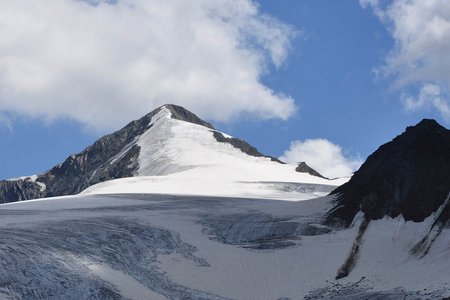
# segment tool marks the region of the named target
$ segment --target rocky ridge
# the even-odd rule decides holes
[[[0,181],[0,203],[11,202],[38,198],[77,194],[91,185],[108,180],[133,176],[139,167],[137,159],[141,148],[133,142],[151,127],[151,119],[164,107],[170,110],[172,118],[204,126],[214,130],[213,126],[182,107],[170,104],[156,109],[143,117],[131,122],[121,129],[100,139],[80,153],[71,155],[62,163],[41,174],[34,177],[26,177],[16,180],[8,180]]]
[[[138,142],[141,137],[151,131],[154,122],[153,118],[159,118],[159,113],[168,113],[168,118],[203,126],[209,130],[217,143],[227,143],[250,156],[259,157],[266,157],[283,165],[278,159],[261,154],[257,149],[243,140],[227,136],[218,131],[209,123],[201,119],[191,112],[180,106],[169,104],[158,108],[141,118],[131,122],[121,129],[100,139],[80,153],[71,155],[62,163],[39,175],[10,180],[0,181],[0,203],[11,202],[32,199],[77,194],[95,184],[115,179],[152,174],[138,174],[143,145]],[[160,112],[163,108],[168,112]],[[145,148],[147,152],[153,150]]]

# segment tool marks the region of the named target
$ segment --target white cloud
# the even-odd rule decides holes
[[[250,0],[197,0],[193,1],[175,0],[119,0],[113,4],[105,0],[88,1],[70,0],[0,0],[0,110],[51,120],[55,118],[70,118],[97,129],[111,129],[131,119],[138,117],[159,105],[170,102],[185,106],[206,118],[225,121],[241,113],[249,113],[261,118],[289,118],[295,110],[293,99],[262,84],[260,80],[270,62],[279,68],[288,56],[290,42],[296,33],[291,27],[259,11],[257,4]]]
[[[450,121],[450,107],[449,103],[444,100],[442,96],[442,90],[440,86],[435,84],[424,84],[421,88],[418,96],[416,97],[409,95],[404,95],[402,98],[406,109],[410,111],[416,111],[420,109],[433,108],[437,109],[447,121]]]
[[[279,159],[285,162],[293,163],[294,162],[306,162],[311,167],[320,173],[324,176],[331,178],[339,177],[349,175],[355,171],[361,165],[362,161],[359,159],[345,157],[341,147],[325,139],[307,139],[302,141],[297,140],[292,142],[289,149],[285,151]]]
[[[374,12],[387,27],[395,42],[394,48],[386,59],[386,64],[379,70],[381,74],[395,78],[395,86],[400,89],[418,85],[423,87],[418,98],[424,98],[417,103],[433,103],[432,106],[448,119],[448,109],[449,105],[447,92],[450,88],[450,1],[434,0],[394,0],[390,1],[370,0],[360,0],[360,4],[364,7],[371,7]],[[431,86],[439,86],[444,87],[439,93],[439,98],[433,97],[427,100],[423,97],[431,96],[425,91]],[[416,101],[403,101],[407,106]],[[426,105],[415,105],[414,108],[422,108]]]

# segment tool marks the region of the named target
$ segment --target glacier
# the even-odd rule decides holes
[[[333,197],[325,197],[297,202],[274,200],[181,195],[134,194],[106,194],[69,196],[12,203],[0,205],[0,274],[0,297],[7,299],[322,299],[396,299],[441,298],[450,296],[448,281],[450,277],[450,235],[447,228],[437,238],[426,257],[417,257],[408,252],[427,232],[433,221],[432,216],[423,223],[405,222],[401,217],[394,219],[388,217],[370,223],[363,240],[356,265],[348,277],[336,281],[335,276],[348,254],[358,230],[358,218],[349,229],[336,229],[322,224],[323,212],[331,208]]]

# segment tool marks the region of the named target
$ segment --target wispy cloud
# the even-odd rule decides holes
[[[12,127],[11,118],[10,118],[4,114],[0,112],[0,132],[3,129],[7,129],[8,131],[12,131]]]
[[[192,1],[170,0],[165,1],[153,0],[82,1],[72,0],[0,0],[0,110],[48,119],[61,118],[71,118],[96,129],[110,129],[139,116],[159,105],[169,102],[179,103],[209,119],[225,121],[241,113],[249,113],[260,118],[289,118],[295,110],[293,99],[266,86],[261,82],[261,77],[267,70],[268,63],[279,67],[285,62],[296,31],[289,26],[266,14],[260,12],[256,3],[250,0],[202,0]]]
[[[354,158],[346,157],[343,152],[341,147],[325,139],[307,139],[303,141],[298,140],[291,142],[289,149],[284,152],[280,159],[280,160],[291,163],[292,162],[305,162],[314,169],[326,177],[332,178],[350,175],[362,164],[362,160],[358,158]]]
[[[433,84],[424,84],[421,88],[419,94],[416,96],[406,94],[402,95],[402,99],[406,109],[410,111],[417,111],[417,110],[433,108],[439,111],[443,117],[446,121],[450,122],[450,106],[448,102],[443,98],[443,93],[442,89],[439,85]]]
[[[394,48],[386,58],[385,65],[377,69],[378,73],[395,79],[394,87],[400,89],[421,86],[418,96],[403,96],[403,102],[408,110],[418,110],[428,107],[432,107],[441,113],[448,122],[450,119],[448,93],[450,85],[450,2],[439,0],[395,0],[391,1],[371,0],[360,0],[361,7],[369,7],[373,9],[374,13],[387,27],[395,42]],[[435,93],[439,89],[438,97]]]

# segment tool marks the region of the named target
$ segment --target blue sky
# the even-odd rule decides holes
[[[450,81],[448,71],[441,70],[441,61],[449,49],[446,26],[450,18],[449,6],[439,7],[439,1],[431,1],[425,9],[418,1],[379,1],[269,0],[255,2],[240,0],[235,2],[237,9],[222,1],[216,1],[216,7],[206,7],[226,20],[220,23],[198,10],[192,9],[181,18],[169,11],[179,9],[177,1],[165,8],[169,13],[153,12],[171,24],[176,20],[180,23],[162,34],[157,25],[135,18],[123,28],[107,29],[111,16],[111,4],[100,3],[90,8],[76,6],[79,1],[61,0],[59,6],[46,7],[46,0],[32,13],[26,10],[26,1],[19,0],[15,5],[1,2],[0,22],[12,22],[8,32],[0,32],[0,36],[13,35],[14,39],[0,39],[0,51],[14,58],[16,73],[7,68],[9,61],[0,59],[0,71],[7,75],[0,78],[0,179],[39,173],[62,161],[69,155],[80,151],[104,134],[114,130],[165,102],[179,103],[212,122],[216,128],[248,141],[265,154],[305,160],[330,154],[331,159],[353,169],[374,150],[423,118],[434,118],[447,127],[449,123],[447,92]],[[167,63],[158,65],[160,76],[172,77],[177,71],[188,76],[155,83],[157,87],[168,86],[167,90],[161,90],[145,99],[146,73],[139,73],[143,67],[153,66],[155,60],[147,59],[146,45],[141,45],[141,38],[131,39],[137,27],[141,36],[147,36],[153,51],[165,53],[191,33],[178,30],[186,24],[195,28],[195,36],[180,45],[184,47],[182,52],[173,51],[167,59],[178,64]],[[25,29],[27,34],[17,34],[24,25],[13,23],[6,12],[15,10],[49,22],[43,31]],[[90,9],[97,15],[93,24],[76,32],[71,28],[83,19],[85,11]],[[109,82],[112,73],[130,70],[130,64],[139,66],[125,78],[121,77]],[[42,34],[53,37],[47,44],[51,48],[43,48],[35,43]],[[245,86],[231,81],[234,69],[244,77]],[[142,13],[135,9],[125,14],[114,12],[113,20],[132,17],[131,13]],[[197,75],[209,72],[218,76],[210,82]],[[206,85],[200,87],[196,81],[187,87],[183,80],[197,78]],[[424,32],[429,27],[429,34],[419,34],[417,27],[409,28],[412,19]],[[135,52],[142,56],[138,64],[128,62]],[[142,9],[147,13],[156,7],[141,3]],[[414,11],[424,12],[421,17],[404,13]],[[316,163],[318,170],[334,166]],[[63,48],[72,41],[77,47]],[[234,89],[243,91],[241,100],[239,92],[227,92]],[[56,11],[61,17],[47,17]],[[435,33],[434,40],[428,44],[427,39]],[[96,40],[108,40],[107,44],[99,44]],[[101,51],[109,51],[115,55],[103,55]],[[107,57],[95,67],[99,57]],[[434,23],[438,16],[444,23]],[[86,39],[83,30],[91,31]],[[234,41],[239,45],[227,49]],[[43,56],[41,52],[49,52],[52,56]],[[71,82],[80,87],[72,90]],[[203,0],[198,5],[209,6]],[[52,46],[61,40],[61,46]]]

